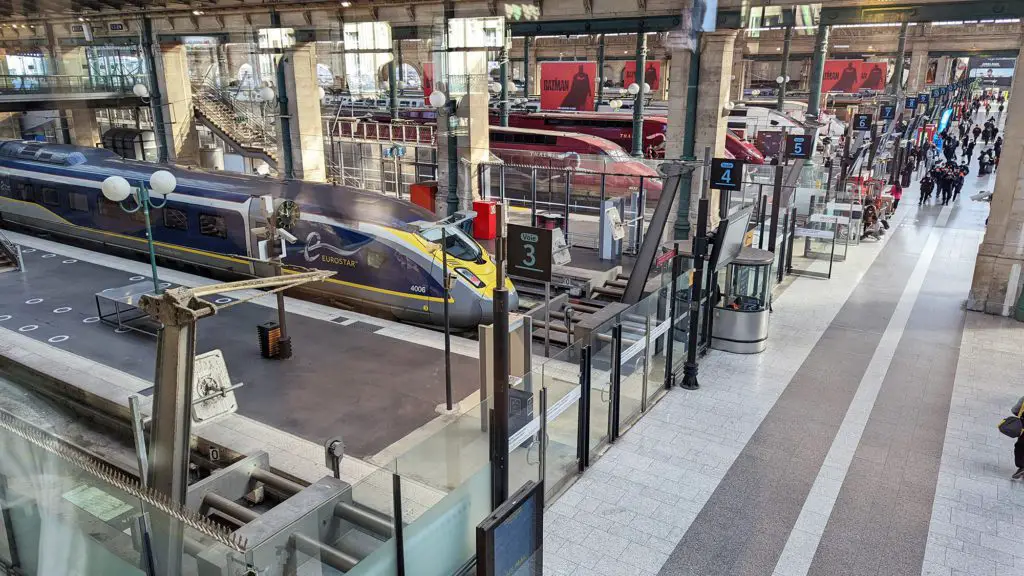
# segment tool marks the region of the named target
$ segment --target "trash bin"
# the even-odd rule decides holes
[[[277,358],[280,353],[280,340],[281,332],[279,324],[273,321],[257,325],[260,351],[262,357],[270,359]]]
[[[537,215],[537,223],[540,228],[553,230],[560,227],[564,232],[564,223],[565,219],[564,214],[551,212],[539,212]]]

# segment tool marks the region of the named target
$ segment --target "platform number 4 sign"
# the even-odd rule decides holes
[[[786,136],[786,157],[790,159],[809,159],[813,153],[814,147],[814,140],[812,136],[791,134]]]
[[[854,114],[854,124],[853,129],[856,131],[870,131],[872,124],[872,114]]]
[[[722,190],[737,191],[741,189],[745,162],[732,159],[712,158],[710,177],[710,187],[715,189]]]

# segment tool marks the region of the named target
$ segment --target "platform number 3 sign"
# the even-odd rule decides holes
[[[732,159],[713,158],[710,173],[710,187],[715,189],[722,190],[736,191],[741,189],[743,178],[743,173],[745,162]]]

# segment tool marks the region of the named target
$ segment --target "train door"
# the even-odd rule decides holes
[[[265,228],[267,223],[262,204],[263,200],[260,198],[250,198],[247,202],[249,228],[247,236],[248,250],[249,255],[253,258],[253,273],[257,276],[269,276],[273,274],[272,266],[267,263],[256,260],[259,255],[259,242],[262,238],[252,231],[259,228]]]

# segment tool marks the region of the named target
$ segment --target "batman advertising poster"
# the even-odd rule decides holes
[[[865,90],[880,91],[885,89],[888,72],[888,65],[884,62],[862,62],[859,66],[859,74],[860,82],[858,88],[860,90]]]
[[[661,69],[661,61],[651,61],[646,63],[643,81],[649,85],[652,91],[656,91],[660,89]],[[636,65],[635,61],[627,61],[624,66],[623,80],[626,87],[635,82],[635,71]]]
[[[852,93],[857,91],[860,84],[860,70],[861,60],[827,60],[825,64],[822,85],[822,92]]]
[[[594,111],[595,83],[597,72],[595,62],[543,62],[541,66],[541,108],[547,110]]]

